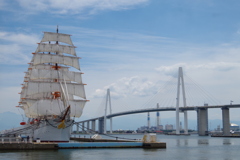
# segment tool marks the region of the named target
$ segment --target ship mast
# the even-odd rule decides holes
[[[62,97],[63,101],[64,105],[65,103],[65,107],[66,109],[68,105],[69,107],[68,103],[69,97],[67,100],[67,97],[68,95],[66,82],[64,77],[63,75],[64,88],[60,80],[58,80],[59,84],[60,84],[63,95],[63,99]],[[57,63],[55,63],[55,70],[57,70],[58,74],[59,79],[60,78],[59,74],[60,75],[59,71],[60,72],[58,69],[61,67],[57,65],[59,64]],[[58,24],[57,26],[56,33],[58,34],[59,33]],[[56,42],[56,45],[58,45],[58,39]],[[56,56],[57,55],[60,53],[56,52]]]

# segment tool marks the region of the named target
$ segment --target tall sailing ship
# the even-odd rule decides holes
[[[74,122],[74,117],[81,117],[83,109],[86,102],[86,97],[84,87],[85,84],[82,83],[82,72],[80,72],[79,58],[76,54],[75,49],[76,48],[73,44],[69,34],[58,33],[58,28],[56,32],[45,32],[42,39],[33,55],[31,62],[29,64],[28,70],[25,75],[24,80],[24,84],[22,84],[21,99],[20,97],[19,107],[23,109],[28,120],[27,122],[21,122],[22,130],[26,129],[29,136],[35,141],[39,139],[43,141],[66,142],[70,140],[71,128]],[[78,71],[71,71],[77,69]]]

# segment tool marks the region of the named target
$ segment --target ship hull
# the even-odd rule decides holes
[[[33,134],[33,140],[35,141],[39,140],[42,142],[69,142],[71,133],[71,127],[73,120],[68,121],[70,122],[65,122],[66,127],[64,128],[59,129],[58,130],[57,125],[61,124],[60,123],[56,124],[57,123],[52,120],[47,120],[49,121],[41,121],[36,129],[34,129]]]

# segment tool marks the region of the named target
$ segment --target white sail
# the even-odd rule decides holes
[[[28,107],[27,103],[23,104],[22,104],[21,108],[22,107],[24,110],[26,117],[33,118],[30,114],[29,111],[29,105]]]
[[[39,82],[32,81],[28,82],[28,87],[27,85],[26,90],[23,90],[22,95],[23,93],[23,98],[27,98],[27,97],[35,94],[44,93],[49,93],[57,91],[60,91],[61,93],[61,86],[56,82]],[[84,86],[83,84],[73,83],[67,83],[66,86],[67,84],[68,93],[74,95],[78,96],[84,99],[86,98],[85,93]]]
[[[36,49],[36,53],[41,52],[52,52],[57,53],[55,52],[61,53],[65,53],[70,54],[76,56],[75,47],[73,46],[68,46],[64,45],[54,44],[40,43],[38,46],[37,51]]]
[[[54,65],[44,64],[33,65],[31,62],[30,64],[27,72],[24,73],[26,73],[24,78],[24,82],[29,81],[30,76],[32,71],[32,69],[38,69],[49,70],[55,68],[55,67]],[[58,68],[59,71],[63,71],[67,72],[69,67],[62,66]]]
[[[57,33],[51,32],[44,32],[44,35],[42,40],[41,41],[41,42],[56,41],[66,43],[70,45],[73,45],[72,41],[70,37],[72,35],[66,34]]]
[[[31,63],[30,62],[29,69],[29,70],[34,69],[51,69],[55,67],[55,65],[43,64],[34,65]],[[68,71],[68,68],[70,67],[60,66],[62,67],[58,68],[58,70],[61,70]]]
[[[28,111],[30,116],[35,117],[40,116],[57,115],[61,115],[61,113],[65,108],[62,101],[58,99],[47,99],[49,100],[42,99],[44,100],[34,101],[27,101],[29,107]]]
[[[43,99],[47,99],[48,97],[48,99],[53,97],[51,93],[49,92],[36,93],[36,94],[27,95],[27,89],[23,89],[21,93],[21,100],[20,101],[24,102],[26,98],[27,99],[37,99],[35,100]]]
[[[82,113],[84,106],[86,102],[86,97],[81,75],[83,73],[70,71],[68,70],[73,67],[80,70],[79,59],[76,54],[75,48],[71,40],[70,35],[66,34],[48,32],[44,32],[43,38],[39,44],[31,61],[29,64],[28,70],[25,75],[20,98],[20,107],[24,110],[27,117],[32,118],[42,118],[47,116],[47,118],[54,119],[64,113],[67,106],[70,105],[70,117],[80,117]],[[52,42],[52,45],[50,41],[54,41],[54,45]],[[66,54],[71,54],[67,57]],[[67,45],[62,44],[66,43]],[[50,43],[43,43],[48,42]]]
[[[21,93],[21,97],[20,102],[26,102],[26,100],[34,100],[36,101],[42,99],[49,99],[53,97],[53,95],[49,92],[35,93],[37,94],[28,95],[26,94],[26,90],[23,90]],[[73,97],[75,96],[71,94],[68,95],[70,101],[71,100],[75,100],[76,98],[77,97]]]
[[[30,74],[30,80],[34,80],[51,79],[58,79],[68,81],[73,81],[78,83],[82,83],[81,73],[80,72],[64,71],[52,70],[54,69],[50,70],[34,69],[30,70],[31,73]]]
[[[80,117],[82,114],[83,109],[85,105],[86,101],[78,101],[74,100],[76,101],[69,101],[70,109],[71,111],[70,116],[73,117]]]
[[[66,65],[71,66],[79,70],[80,70],[79,62],[79,58],[77,57],[72,57],[59,55],[45,54],[35,54],[33,58],[33,65],[36,65],[44,63],[53,63],[62,64]]]
[[[26,72],[24,79],[24,82],[29,81],[29,76],[30,78],[29,72]]]
[[[27,102],[27,106],[29,106],[29,107],[25,109],[28,110],[28,115],[33,118],[38,116],[53,115],[61,115],[62,112],[65,108],[63,102],[59,99],[44,99],[42,100],[37,100],[39,101],[32,100],[28,100]],[[70,109],[71,110],[70,115],[72,117],[80,117],[82,113],[82,111],[86,102],[87,101],[82,101],[77,100],[73,101],[69,101]]]

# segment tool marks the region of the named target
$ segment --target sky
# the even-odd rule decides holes
[[[240,18],[240,2],[236,0],[227,1],[221,0],[102,0],[40,0],[36,1],[28,0],[0,0],[0,102],[0,113],[11,111],[22,115],[23,112],[14,106],[18,105],[24,74],[32,57],[31,53],[35,51],[43,35],[43,31],[55,32],[58,24],[60,33],[71,34],[73,43],[77,47],[76,51],[80,59],[81,70],[83,74],[83,81],[87,84],[85,88],[87,97],[90,101],[86,104],[82,116],[79,120],[95,117],[103,113],[105,104],[106,89],[110,88],[111,92],[112,111],[115,112],[153,107],[159,102],[160,107],[176,105],[176,79],[179,66],[183,68],[185,79],[188,105],[202,105],[207,102],[211,105],[229,104],[231,100],[233,104],[240,104],[240,74]],[[146,114],[118,117],[115,124],[131,121],[136,125],[146,125]],[[209,119],[221,119],[221,109],[209,110]],[[240,121],[240,109],[230,109],[231,121]],[[160,115],[162,120],[175,117],[175,113],[164,112]],[[196,112],[189,112],[189,119],[196,119]],[[155,113],[152,113],[152,126],[155,122]],[[187,88],[188,84],[195,87]]]

